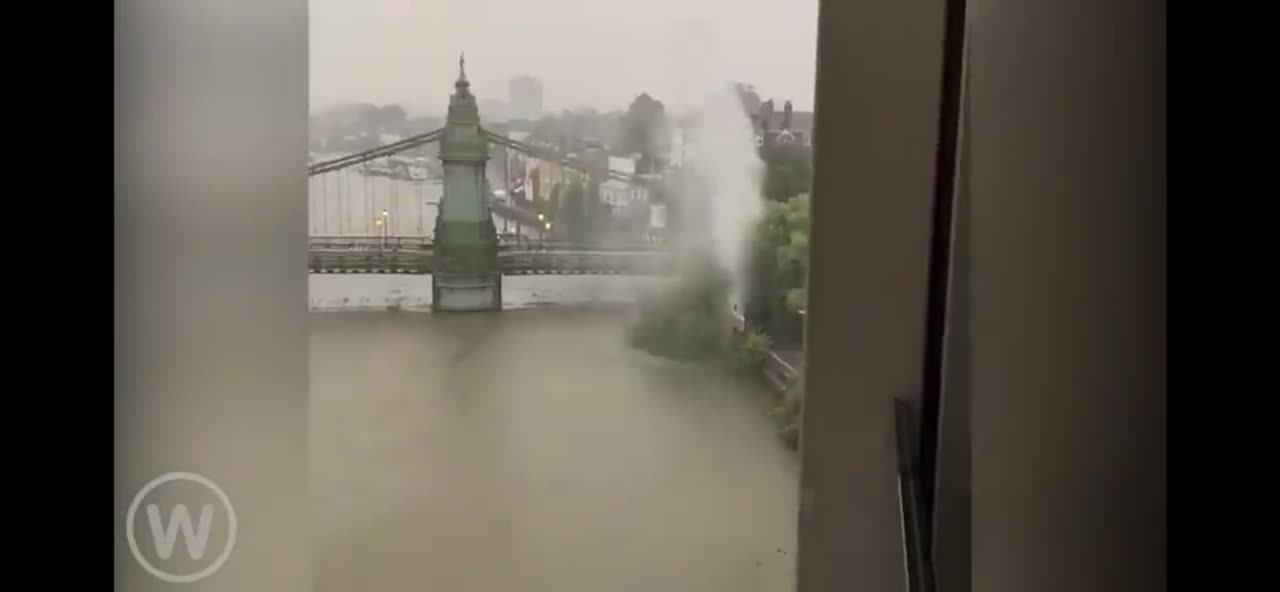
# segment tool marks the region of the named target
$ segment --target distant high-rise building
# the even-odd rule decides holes
[[[527,76],[521,76],[509,80],[509,113],[512,118],[531,120],[539,119],[542,115],[543,88],[540,79]]]

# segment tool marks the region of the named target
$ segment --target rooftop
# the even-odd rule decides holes
[[[792,111],[789,129],[799,131],[811,131],[813,127],[814,112],[810,111]],[[774,111],[767,127],[771,130],[777,130],[781,129],[784,118],[784,111]]]

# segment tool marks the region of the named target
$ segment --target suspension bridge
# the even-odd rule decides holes
[[[465,73],[465,61],[461,59],[445,127],[364,151],[310,164],[308,174],[313,183],[312,230],[308,246],[308,271],[314,273],[362,273],[431,274],[435,310],[500,310],[502,275],[539,274],[665,274],[673,271],[674,261],[664,249],[650,241],[624,237],[586,242],[556,239],[554,213],[541,212],[514,199],[496,199],[487,174],[490,145],[517,152],[573,173],[571,181],[583,185],[589,199],[595,199],[603,182],[611,180],[648,188],[651,178],[609,169],[608,154],[599,146],[590,147],[580,156],[567,156],[545,148],[493,133],[481,127],[478,108]],[[397,156],[431,144],[438,144],[443,179],[434,181],[419,173]],[[498,232],[494,218],[502,220],[504,231]],[[352,184],[351,171],[359,173],[360,179]],[[377,165],[384,162],[397,164],[396,169]],[[331,216],[335,202],[339,213]],[[385,188],[380,200],[378,185]]]

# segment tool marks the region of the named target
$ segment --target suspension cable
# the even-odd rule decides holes
[[[363,172],[364,187],[361,217],[364,219],[365,235],[372,235],[371,224],[372,224],[370,216],[368,214],[371,201],[372,187],[372,181],[367,170]]]
[[[315,184],[314,179],[309,178],[308,191],[308,209],[309,235],[315,236],[316,223],[315,222],[316,218],[315,205],[316,201],[314,193],[314,188]]]
[[[321,234],[328,234],[327,181],[327,175],[321,175],[321,193],[320,198],[323,220],[323,224],[321,230]]]
[[[399,184],[399,180],[394,178],[389,178],[390,185],[390,203],[387,209],[389,212],[398,214],[398,192],[397,188]],[[391,229],[389,226],[387,230],[388,235],[391,235]],[[390,224],[390,219],[388,219],[383,222],[388,225]]]
[[[344,176],[344,183],[346,186],[347,202],[343,209],[343,216],[346,220],[347,230],[349,234],[351,231],[350,207],[351,199],[351,195],[350,174]]]
[[[340,168],[337,172],[337,180],[338,224],[338,235],[343,235],[343,180],[345,177],[345,170]]]

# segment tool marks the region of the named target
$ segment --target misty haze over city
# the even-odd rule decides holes
[[[749,0],[614,2],[598,0],[311,0],[308,284],[311,313],[309,426],[317,591],[388,590],[428,586],[452,589],[545,590],[793,590],[809,224],[817,1],[788,5]]]
[[[113,62],[113,588],[142,592],[196,582],[201,590],[292,592],[1134,592],[1167,589],[1167,103],[1166,10],[1162,1],[926,2],[815,0],[303,0],[299,2],[130,0],[115,3]],[[41,258],[78,287],[97,248]],[[73,471],[74,487],[42,491],[74,495],[67,508],[83,504],[88,476]],[[31,548],[60,560],[76,538]],[[39,245],[88,246],[88,235],[66,235]]]
[[[542,0],[534,3],[505,0],[310,0],[310,92],[312,113],[349,101],[402,105],[411,116],[442,115],[457,71],[457,56],[465,51],[473,92],[481,99],[506,100],[508,79],[525,74],[541,79],[544,89],[543,109],[551,113],[587,107],[605,111],[624,109],[641,92],[650,93],[675,114],[703,104],[707,92],[738,80],[755,86],[761,97],[792,101],[797,110],[812,110],[817,9],[816,0],[783,4],[753,0],[650,0],[642,3],[604,0]]]

